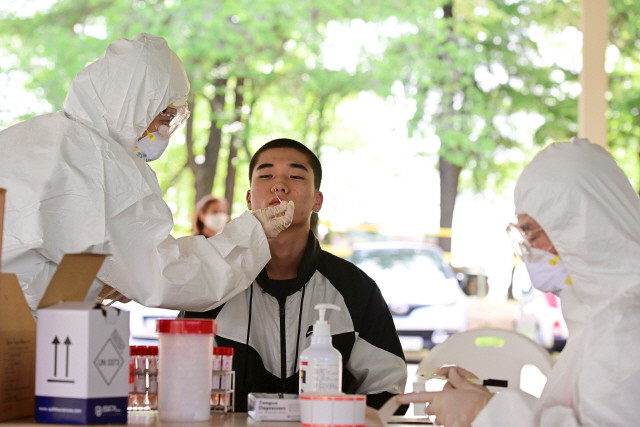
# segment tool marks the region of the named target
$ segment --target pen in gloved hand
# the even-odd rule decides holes
[[[508,387],[508,380],[491,379],[487,379],[483,380],[478,378],[466,378],[466,380],[474,384],[484,386]],[[448,380],[448,377],[440,375],[434,375],[428,375],[428,379]]]

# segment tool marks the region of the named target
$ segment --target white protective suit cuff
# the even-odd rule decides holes
[[[472,427],[510,427],[514,426],[525,427],[534,427],[534,414],[533,409],[538,399],[520,390],[507,389],[496,394],[476,417],[472,423]]]

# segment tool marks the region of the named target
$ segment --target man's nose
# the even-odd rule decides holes
[[[288,190],[286,186],[282,184],[277,184],[273,186],[272,191],[272,192],[277,193],[275,192],[282,194],[287,194],[288,192]]]

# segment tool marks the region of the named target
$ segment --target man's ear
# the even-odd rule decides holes
[[[251,190],[248,190],[246,195],[246,199],[247,205],[248,210],[252,210],[251,203]]]
[[[321,191],[316,191],[315,198],[315,203],[312,209],[315,213],[317,213],[321,210],[323,203],[323,195]]]

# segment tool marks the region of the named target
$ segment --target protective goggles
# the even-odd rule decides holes
[[[518,258],[522,261],[524,261],[527,255],[531,253],[531,245],[527,237],[527,235],[524,231],[519,225],[514,223],[511,223],[507,226],[506,231],[510,239],[514,252]]]
[[[171,104],[164,112],[160,113],[161,116],[166,117],[171,119],[169,126],[164,125],[158,126],[158,133],[166,139],[168,140],[172,135],[190,116],[190,112],[187,106],[181,106],[175,107]],[[169,108],[177,110],[174,112],[167,112]]]
[[[540,227],[525,230],[518,224],[514,223],[510,223],[506,229],[507,233],[510,238],[514,252],[522,261],[529,260],[534,261],[532,254],[532,250],[533,246],[531,242],[535,240],[543,234],[544,234],[544,230]],[[538,248],[549,253],[552,247],[551,243],[548,248]]]

